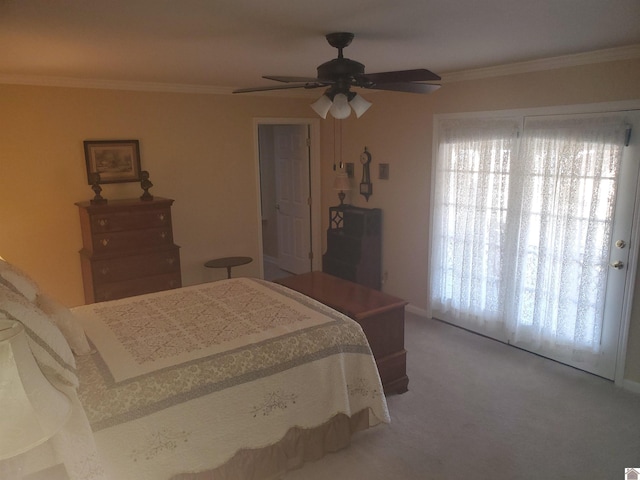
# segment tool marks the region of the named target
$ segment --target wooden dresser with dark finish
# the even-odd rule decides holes
[[[377,290],[381,290],[381,235],[382,213],[381,209],[369,209],[346,205],[337,207],[330,207],[330,225],[327,231],[327,249],[323,257],[322,270],[327,273]]]
[[[105,204],[94,205],[89,202],[75,203],[79,208],[83,247],[80,253],[86,304],[115,299],[181,287],[181,278],[179,248],[173,241],[171,209],[174,200],[156,197],[148,202],[137,199],[110,200]]]
[[[406,351],[404,347],[404,309],[407,302],[401,299],[361,285],[321,272],[311,272],[275,280],[275,282],[304,294],[350,317],[360,324],[367,338],[376,362],[385,393],[405,393],[408,389],[408,378],[406,372]]]

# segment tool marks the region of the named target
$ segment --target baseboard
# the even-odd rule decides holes
[[[428,314],[426,310],[411,304],[407,304],[405,308],[406,312],[417,316],[422,319],[426,319],[431,318]],[[624,379],[621,384],[617,384],[623,389],[635,393],[640,394],[640,382]]]
[[[413,314],[425,319],[430,318],[426,310],[415,306],[411,304],[407,304],[405,308],[405,311],[409,313]]]
[[[267,262],[277,265],[278,261],[278,259],[274,257],[267,255],[263,255],[263,259],[266,263]]]
[[[622,383],[622,388],[631,392],[640,394],[640,383],[630,380],[628,380],[624,379]]]

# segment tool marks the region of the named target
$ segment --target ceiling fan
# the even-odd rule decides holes
[[[329,111],[336,118],[340,119],[348,117],[352,109],[359,118],[372,104],[350,90],[351,87],[425,94],[433,92],[441,86],[436,83],[441,80],[440,76],[426,69],[417,69],[365,74],[365,67],[362,63],[343,57],[343,49],[351,43],[354,37],[354,33],[338,32],[325,35],[330,46],[338,49],[338,57],[322,64],[317,67],[317,77],[273,76],[263,76],[263,78],[284,83],[284,85],[253,87],[237,89],[232,93],[241,93],[298,88],[312,89],[322,87],[328,87],[322,96],[311,107],[324,119]]]

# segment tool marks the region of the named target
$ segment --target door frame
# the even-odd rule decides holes
[[[322,242],[321,229],[321,179],[320,134],[320,120],[313,118],[291,118],[267,117],[253,119],[254,150],[254,157],[257,199],[256,219],[258,226],[258,258],[260,278],[264,278],[264,257],[262,243],[263,239],[261,201],[260,168],[259,125],[308,125],[310,138],[309,155],[310,196],[311,200],[310,211],[310,224],[311,232],[310,245],[313,256],[311,265],[313,270],[321,270],[321,246]]]
[[[628,263],[621,315],[622,319],[618,342],[618,352],[614,382],[619,386],[623,386],[636,391],[639,391],[624,379],[625,372],[632,310],[640,257],[640,172],[637,180],[630,239]],[[631,142],[625,148],[632,149],[628,154],[636,157],[635,161],[640,160],[640,143],[638,139],[638,131],[631,133]],[[636,110],[634,120],[639,124],[633,124],[636,130],[640,130],[640,114],[640,102],[625,102],[625,111]]]

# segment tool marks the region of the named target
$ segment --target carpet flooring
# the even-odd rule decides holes
[[[387,397],[392,423],[381,425],[355,435],[349,447],[286,474],[282,480],[361,480],[420,479],[466,480],[565,479],[595,480],[624,479],[625,467],[640,467],[640,395],[616,387],[609,381],[443,323],[406,314],[406,345],[408,356],[409,392]]]

